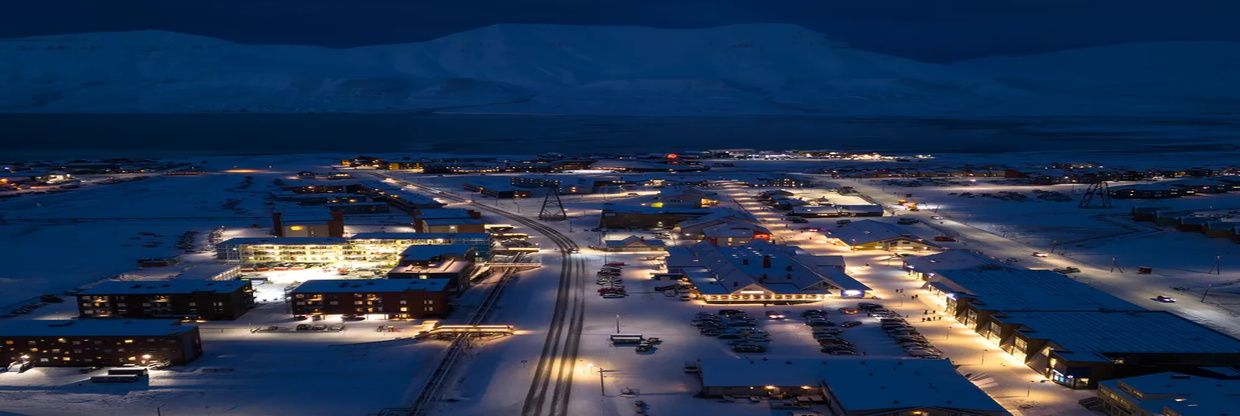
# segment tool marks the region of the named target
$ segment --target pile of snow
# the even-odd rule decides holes
[[[1240,105],[1240,88],[1228,78],[1240,69],[1240,45],[1229,43],[1166,43],[1121,45],[1032,56],[982,59],[948,64],[932,64],[855,49],[796,25],[761,24],[695,29],[666,29],[602,26],[498,25],[462,32],[426,42],[342,49],[280,45],[243,45],[210,38],[158,31],[93,33],[0,40],[0,112],[200,112],[223,111],[278,112],[337,111],[372,112],[423,111],[612,114],[1118,114],[1128,112],[1216,112]]]

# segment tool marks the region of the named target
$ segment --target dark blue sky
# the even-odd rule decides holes
[[[296,43],[338,47],[416,41],[496,23],[533,23],[634,25],[683,28],[739,23],[796,23],[860,48],[931,61],[942,61],[996,54],[1017,54],[1128,42],[1206,40],[1240,42],[1240,0],[744,0],[722,1],[678,0],[447,0],[443,1],[383,0],[12,0],[0,14],[0,38],[76,32],[152,29],[176,31],[222,38],[245,43]]]

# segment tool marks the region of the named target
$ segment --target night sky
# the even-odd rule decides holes
[[[0,14],[0,38],[78,32],[158,29],[216,37],[244,43],[292,43],[338,47],[419,41],[494,23],[544,23],[597,25],[633,25],[678,28],[712,26],[737,23],[796,23],[859,48],[936,62],[998,54],[1020,54],[1117,43],[1151,41],[1240,41],[1240,1],[1232,0],[770,0],[702,1],[690,0],[448,0],[444,1],[346,0],[12,0]]]

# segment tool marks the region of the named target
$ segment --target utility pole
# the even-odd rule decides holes
[[[605,397],[604,373],[615,372],[619,370],[606,370],[600,367],[599,366],[598,371],[600,379],[600,395]]]
[[[620,314],[616,314],[616,333],[618,334],[621,332],[620,327]]]

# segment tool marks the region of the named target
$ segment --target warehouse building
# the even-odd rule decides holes
[[[307,281],[288,292],[288,302],[293,315],[313,316],[336,315],[365,316],[390,319],[418,319],[427,317],[444,316],[450,311],[448,281],[444,279],[326,279]]]
[[[842,357],[826,359],[776,358],[758,359],[700,359],[702,395],[709,397],[732,396],[767,396],[772,398],[825,403],[833,416],[1006,416],[1011,414],[957,371],[949,360]]]
[[[998,341],[1001,347],[1056,383],[1077,389],[1096,388],[1099,381],[1168,371],[1193,372],[1199,367],[1220,366],[1234,366],[1240,363],[1240,340],[1164,311],[1030,311],[1026,312],[1006,312],[992,319],[996,330],[1011,334]]]
[[[1213,416],[1234,414],[1235,410],[1240,409],[1240,379],[1224,379],[1204,377],[1172,372],[1161,373],[1103,381],[1099,383],[1098,398],[1102,400],[1104,413],[1109,416]]]
[[[732,304],[738,303],[759,304],[780,304],[816,302],[827,298],[833,290],[845,297],[863,297],[869,288],[846,274],[842,256],[816,256],[798,253],[798,247],[781,246],[762,241],[758,241],[745,246],[725,247],[703,242],[688,246],[676,246],[668,249],[667,266],[669,272],[682,274],[692,283],[697,294],[707,303]]]
[[[926,286],[933,292],[942,295],[948,314],[1055,382],[1073,388],[1095,388],[1101,380],[1167,371],[1191,372],[1201,366],[1233,366],[1240,363],[1240,341],[1208,328],[1166,312],[1149,311],[1055,272],[987,266],[972,269],[940,271]]]
[[[613,229],[671,229],[681,222],[710,214],[713,210],[704,208],[658,208],[650,206],[624,205],[626,206],[609,206],[602,210],[599,227]]]
[[[942,270],[926,285],[931,292],[940,296],[946,306],[947,313],[984,336],[996,342],[1009,335],[998,330],[991,319],[998,314],[1019,311],[1138,311],[1142,308],[1058,273],[1047,270],[1030,270],[988,265],[968,269]]]
[[[872,220],[853,221],[841,227],[826,232],[826,236],[837,241],[853,250],[919,251],[937,250],[939,247],[915,235],[898,225]]]
[[[77,297],[80,316],[84,318],[175,318],[195,320],[235,320],[254,307],[254,291],[249,280],[178,280],[161,281],[106,281],[80,292]]]
[[[34,320],[1,319],[0,324],[0,357],[5,363],[28,362],[35,366],[62,367],[77,367],[166,363],[174,365],[187,364],[202,355],[202,347],[198,327],[194,325],[183,325],[175,320]]]
[[[930,280],[947,270],[971,269],[983,266],[1009,268],[1006,264],[976,251],[959,249],[953,249],[930,255],[907,257],[903,258],[904,267],[911,277],[923,280]]]

